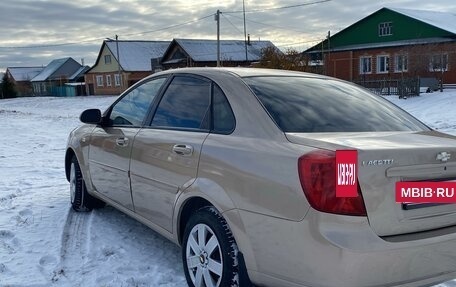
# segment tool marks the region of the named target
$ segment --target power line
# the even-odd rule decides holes
[[[0,49],[30,49],[45,48],[49,48],[65,46],[78,45],[84,43],[88,43],[107,39],[103,37],[101,38],[95,38],[73,42],[53,44],[34,45],[26,46],[0,46]],[[164,27],[153,30],[146,31],[121,35],[123,37],[133,36],[138,35],[142,35],[171,29],[183,26],[203,20],[213,16],[215,14],[210,14],[197,19],[185,22]]]
[[[227,20],[228,23],[232,25],[230,26],[233,26],[238,32],[243,33],[240,29],[236,26],[222,13],[221,14],[225,20]]]
[[[304,33],[304,31],[295,29],[290,27],[286,27],[269,24],[252,20],[246,19],[247,22],[249,22],[271,27],[284,30],[287,31],[291,31],[300,33]],[[228,16],[236,18],[242,20],[242,18],[234,15],[229,14]]]
[[[123,35],[122,36],[126,37],[131,36],[142,35],[157,32],[171,29],[183,26],[200,21],[214,16],[214,13],[207,15],[194,20],[189,21],[161,28],[160,28],[153,30],[136,33],[132,33]]]
[[[259,9],[257,9],[246,11],[245,12],[246,13],[255,13],[268,11],[286,9],[299,7],[313,5],[328,2],[333,1],[331,0],[320,0],[318,1],[312,2],[286,6],[269,8]],[[226,12],[222,12],[228,14],[240,13],[244,13],[244,12],[244,11],[230,11]]]
[[[297,42],[287,43],[280,45],[275,45],[278,47],[282,47],[293,46],[303,44],[313,43],[316,42],[320,42],[325,39],[314,39],[310,40]]]

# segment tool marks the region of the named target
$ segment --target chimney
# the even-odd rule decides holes
[[[84,66],[84,58],[81,58],[81,65]]]
[[[250,36],[250,34],[248,34],[247,41],[247,45],[251,45]]]

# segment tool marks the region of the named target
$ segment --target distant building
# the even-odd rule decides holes
[[[379,80],[385,78],[397,79],[407,77],[421,77],[442,79],[444,83],[456,83],[456,15],[452,13],[391,8],[382,8],[330,37],[324,41],[312,47],[305,52],[314,63],[321,61],[323,73],[346,80],[358,82]]]
[[[163,69],[183,67],[195,67],[216,66],[217,62],[217,40],[183,39],[174,39],[169,46],[160,62]],[[220,54],[221,66],[248,66],[253,62],[259,61],[261,57],[263,48],[274,46],[272,42],[268,41],[248,41],[246,46],[245,40],[220,40]]]
[[[34,94],[40,96],[67,96],[64,87],[66,83],[70,82],[71,77],[78,71],[83,67],[76,61],[72,58],[68,57],[54,60],[49,63],[41,72],[31,79],[33,87]]]
[[[6,73],[9,79],[11,79],[15,86],[19,96],[33,96],[33,88],[31,83],[31,79],[32,79],[42,71],[45,67],[7,67]]]
[[[161,58],[169,45],[170,41],[125,41],[105,40],[102,45],[95,64],[85,73],[85,80],[89,95],[111,95],[118,94],[126,89],[141,79],[153,73],[151,59]]]
[[[65,96],[83,96],[87,95],[84,79],[85,73],[91,68],[88,66],[81,66],[74,74],[69,77],[69,82],[64,84],[65,93],[64,91]]]

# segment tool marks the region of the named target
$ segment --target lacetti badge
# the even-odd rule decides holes
[[[358,173],[357,164],[358,158],[356,150],[336,150],[336,197],[358,197],[357,184],[357,171]]]
[[[436,159],[437,160],[439,160],[443,162],[447,162],[450,158],[451,160],[451,154],[447,152],[441,152],[437,154]]]

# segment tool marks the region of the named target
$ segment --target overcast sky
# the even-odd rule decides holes
[[[227,0],[223,1],[201,0],[62,0],[35,1],[29,0],[2,0],[0,6],[0,71],[4,71],[9,66],[36,66],[47,65],[53,58],[72,57],[79,62],[83,58],[86,65],[93,65],[104,38],[114,38],[117,33],[120,40],[170,40],[174,38],[193,38],[216,39],[216,23],[213,16],[217,9],[222,10],[221,25],[221,39],[244,39],[242,13],[228,13],[242,11],[242,0]],[[376,1],[354,0],[245,0],[247,31],[253,39],[270,40],[281,49],[293,48],[300,51],[317,43],[326,36],[327,32],[335,33],[383,7],[406,8],[443,11],[456,13],[456,0],[436,0],[432,1],[414,0],[380,0]],[[308,5],[282,9],[275,8],[298,5]]]

